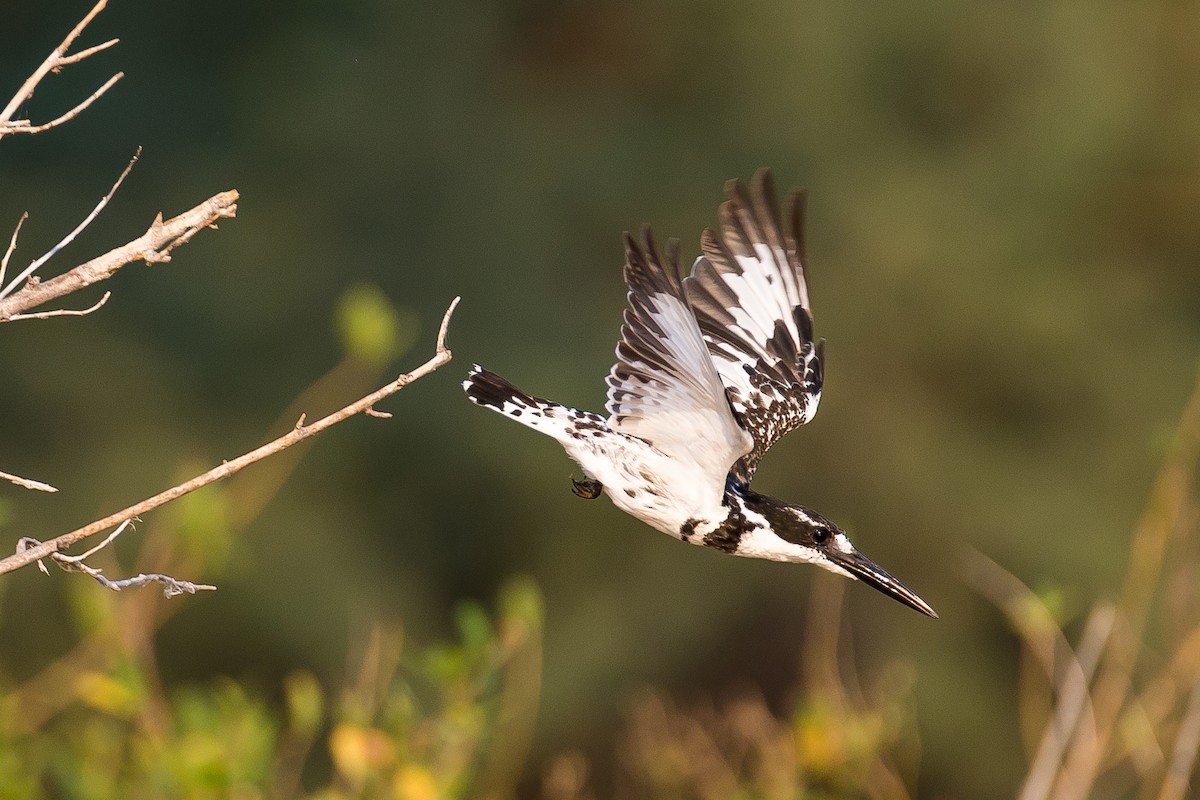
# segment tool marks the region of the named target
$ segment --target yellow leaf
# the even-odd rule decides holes
[[[136,698],[133,689],[110,676],[99,672],[83,672],[75,681],[74,687],[76,695],[82,702],[91,707],[114,715],[125,716],[136,706]]]
[[[331,754],[338,771],[353,782],[360,782],[373,772],[390,764],[394,758],[393,744],[386,734],[378,729],[346,723],[342,723],[335,727],[331,733],[329,742]]]
[[[395,800],[437,800],[440,796],[436,781],[428,770],[418,765],[406,765],[398,769],[394,778],[393,787]]]

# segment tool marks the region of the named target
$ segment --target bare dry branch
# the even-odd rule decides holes
[[[191,492],[232,475],[250,465],[287,448],[357,414],[363,414],[377,403],[449,362],[453,356],[445,341],[450,319],[460,299],[456,297],[445,312],[440,326],[433,357],[412,371],[404,374],[372,393],[313,423],[305,425],[303,415],[294,428],[286,434],[237,458],[228,461],[194,478],[76,530],[27,548],[18,548],[18,552],[0,561],[0,574],[8,573],[59,552],[84,539],[102,532]]]
[[[29,282],[18,291],[0,300],[0,323],[10,321],[14,316],[108,278],[124,266],[138,260],[154,263],[169,260],[170,251],[189,240],[195,233],[208,227],[216,227],[217,220],[236,217],[238,191],[232,190],[215,195],[197,206],[165,222],[159,213],[145,235],[56,277],[40,282]]]
[[[34,125],[28,120],[15,120],[0,126],[0,137],[10,134],[20,133],[25,134],[37,134],[63,124],[73,119],[89,107],[93,102],[110,89],[113,85],[124,77],[125,72],[118,72],[112,76],[99,88],[69,111],[50,121],[39,125]],[[115,44],[117,40],[110,42]]]
[[[70,555],[62,553],[56,553],[55,558],[63,563],[76,564],[80,563],[108,546],[127,529],[133,527],[135,521],[141,522],[135,518],[124,522],[110,533],[107,537],[98,544],[89,549],[83,553],[75,555]]]
[[[111,298],[111,291],[106,291],[102,297],[93,305],[85,309],[60,309],[49,311],[24,314],[15,314],[6,321],[14,321],[40,319],[44,319],[62,316],[85,316],[99,309]]]
[[[99,544],[82,554],[70,555],[59,552],[50,554],[50,558],[64,570],[82,572],[95,580],[103,586],[115,592],[152,583],[160,583],[163,587],[164,596],[168,598],[184,594],[193,594],[197,591],[213,591],[217,587],[207,584],[199,584],[182,580],[160,573],[142,573],[126,579],[112,580],[103,575],[101,569],[93,567],[85,563],[86,559],[108,546],[123,532],[132,526],[132,520],[126,520]],[[22,552],[42,544],[29,536],[18,540],[17,553]],[[49,574],[43,562],[38,560],[38,567],[45,574]]]
[[[117,37],[106,42],[85,49],[79,52],[69,56],[65,56],[59,59],[56,66],[52,71],[57,73],[62,67],[79,62],[95,54],[118,44],[120,40]]]
[[[128,175],[140,156],[141,148],[139,147],[123,171],[114,183],[109,191],[79,225],[47,252],[35,260],[9,283],[0,288],[0,301],[10,295],[19,284],[29,278],[44,264],[71,242],[85,229],[91,224],[115,194],[118,189]]]
[[[4,472],[0,472],[0,479],[8,481],[24,488],[51,493],[57,492],[58,489],[46,483],[39,481],[24,478]]]
[[[67,50],[83,31],[106,5],[107,0],[100,0],[26,80],[0,112],[0,138],[13,133],[36,133],[64,123],[75,117],[124,76],[119,72],[70,111],[48,123],[35,126],[28,120],[17,120],[13,118],[20,106],[31,99],[40,82],[50,73],[59,71],[65,66],[81,61],[116,44],[119,40],[115,39],[83,50],[73,55],[67,55]]]

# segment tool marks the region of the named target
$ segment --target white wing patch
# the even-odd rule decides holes
[[[672,251],[665,266],[647,232],[645,254],[631,239],[627,240],[626,278],[630,302],[617,351],[618,360],[608,378],[609,427],[645,440],[681,464],[694,464],[693,478],[707,484],[718,496],[723,493],[726,476],[734,463],[753,448],[753,438],[738,425],[726,396],[724,387],[689,304],[684,297]]]
[[[708,465],[722,480],[734,461],[749,451],[753,444],[751,437],[736,424],[715,366],[702,339],[690,310],[679,298],[657,293],[650,298],[651,320],[666,334],[659,341],[665,354],[678,369],[669,372],[636,358],[624,360],[629,376],[620,363],[612,369],[608,405],[610,427],[646,440],[669,454],[695,458],[699,447],[715,445],[717,464]]]

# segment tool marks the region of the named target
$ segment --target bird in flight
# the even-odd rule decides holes
[[[737,179],[726,183],[727,200],[720,206],[720,234],[706,228],[701,237],[702,252],[688,277],[680,279],[678,245],[673,239],[661,255],[647,225],[640,244],[626,233],[624,274],[629,302],[616,351],[617,359],[608,376],[608,418],[531,396],[495,374],[475,364],[463,386],[470,400],[556,439],[583,470],[584,480],[572,480],[574,493],[590,500],[605,492],[618,508],[674,538],[739,556],[812,564],[865,583],[927,616],[938,614],[913,591],[856,549],[842,529],[813,510],[752,491],[749,485],[763,455],[786,433],[814,418],[822,392],[824,340],[813,340],[813,321],[806,279],[803,221],[805,193],[793,191],[782,223],[770,171],[759,170],[749,190]]]

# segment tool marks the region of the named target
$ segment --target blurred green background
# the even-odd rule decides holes
[[[829,340],[822,413],[768,456],[755,486],[821,510],[943,614],[934,623],[860,585],[846,591],[855,655],[866,672],[897,661],[915,664],[922,797],[1008,797],[1025,769],[1014,706],[1015,646],[998,613],[963,584],[960,547],[973,545],[1072,610],[1117,590],[1131,529],[1195,376],[1200,345],[1200,16],[1194,3],[710,2],[213,2],[186,6],[115,0],[83,37],[83,46],[120,36],[121,45],[44,82],[22,116],[53,118],[120,69],[127,77],[77,120],[51,133],[0,141],[0,232],[29,210],[15,266],[42,253],[87,214],[140,144],[143,158],[104,215],[44,272],[48,276],[140,235],[158,210],[170,217],[229,187],[241,191],[238,216],[175,252],[171,264],[129,266],[107,285],[114,297],[94,316],[3,325],[0,346],[0,469],[53,482],[57,496],[0,487],[0,520],[6,537],[58,535],[260,444],[295,397],[346,358],[336,316],[347,291],[393,302],[403,356],[337,371],[310,419],[426,360],[449,299],[464,296],[449,333],[455,361],[382,405],[394,419],[356,418],[321,436],[281,490],[229,540],[208,576],[220,591],[182,600],[157,639],[163,683],[180,685],[224,674],[268,688],[299,665],[331,679],[341,673],[355,628],[376,617],[401,620],[413,641],[445,636],[460,598],[491,599],[511,574],[530,575],[546,596],[543,690],[529,775],[562,749],[579,749],[603,766],[633,691],[652,684],[685,699],[756,687],[774,704],[793,692],[813,569],[729,558],[658,535],[602,502],[584,504],[569,492],[573,466],[554,443],[468,404],[457,383],[476,360],[536,394],[600,411],[623,303],[620,233],[648,222],[694,258],[702,226],[714,224],[723,181],[771,165],[781,187],[809,187],[809,251],[817,333]],[[74,642],[67,585],[84,578],[25,570],[0,581],[3,674],[19,682]],[[87,10],[87,2],[6,4],[0,23],[0,92],[6,99]],[[126,572],[142,541],[175,535],[163,509],[120,542]]]

